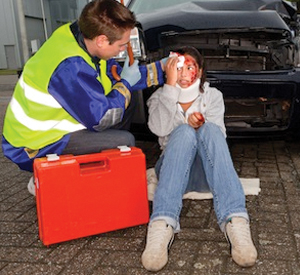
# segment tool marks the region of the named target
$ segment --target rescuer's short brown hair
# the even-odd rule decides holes
[[[115,0],[94,0],[86,5],[83,9],[79,18],[78,23],[80,30],[85,38],[92,39],[100,35],[106,35],[111,45],[117,40],[121,39],[124,32],[129,29],[133,29],[136,23],[136,19],[134,14],[126,7],[117,1]]]

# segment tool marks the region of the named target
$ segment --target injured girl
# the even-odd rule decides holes
[[[172,54],[165,64],[166,80],[164,86],[158,89],[149,99],[147,103],[149,110],[149,120],[148,124],[151,131],[158,136],[162,153],[155,167],[158,182],[153,201],[153,209],[148,228],[146,246],[142,256],[142,264],[148,271],[157,271],[163,268],[168,262],[168,251],[174,238],[174,234],[180,230],[180,224],[179,220],[182,207],[182,200],[185,193],[193,191],[202,192],[212,192],[214,208],[219,226],[224,233],[231,246],[232,259],[239,265],[245,267],[254,265],[257,258],[257,252],[252,240],[249,223],[249,218],[245,204],[245,195],[239,178],[234,168],[226,140],[226,131],[224,123],[224,103],[222,93],[215,88],[211,87],[205,79],[204,61],[198,50],[192,47],[183,47],[176,51],[176,55]],[[184,62],[178,67],[178,61],[182,61],[184,56]]]

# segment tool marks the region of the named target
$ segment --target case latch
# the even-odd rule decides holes
[[[130,152],[131,150],[131,148],[125,145],[121,145],[123,146],[118,146],[116,147],[120,149],[120,152]]]
[[[56,154],[47,154],[46,157],[47,157],[47,161],[55,161],[60,159],[60,157]]]

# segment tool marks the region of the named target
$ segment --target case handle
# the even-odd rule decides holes
[[[98,172],[96,173],[107,171],[110,169],[110,162],[108,157],[102,153],[94,153],[96,154],[91,154],[87,155],[77,156],[76,159],[79,165],[81,174],[88,174]]]

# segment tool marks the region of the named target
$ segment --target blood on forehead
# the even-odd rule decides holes
[[[196,70],[198,67],[197,63],[194,58],[188,55],[185,55],[185,65],[195,66]]]

